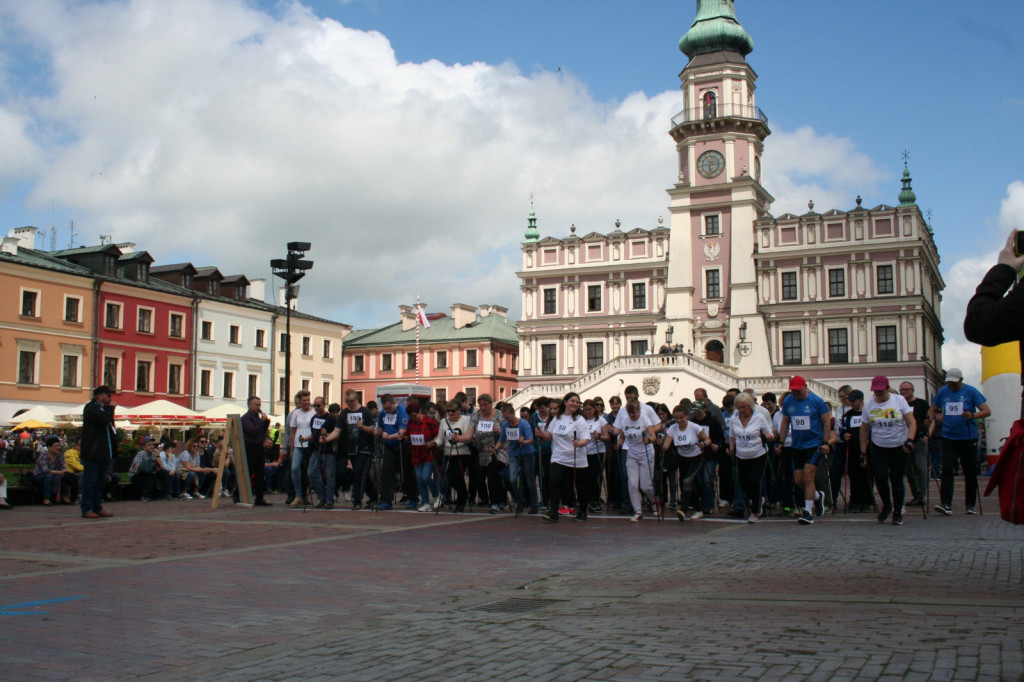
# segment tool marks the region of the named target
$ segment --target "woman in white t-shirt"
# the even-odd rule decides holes
[[[662,445],[666,452],[674,452],[679,459],[682,494],[676,516],[681,522],[689,518],[692,522],[703,517],[702,504],[700,498],[700,492],[696,485],[696,478],[706,465],[702,450],[711,445],[711,437],[706,429],[690,421],[690,414],[685,403],[680,403],[672,412],[672,416],[675,420],[665,433],[665,441]],[[689,517],[685,516],[687,508],[693,510]]]
[[[634,511],[631,522],[638,522],[642,520],[641,492],[654,502],[656,498],[653,483],[654,453],[653,444],[656,439],[655,422],[641,410],[640,403],[635,399],[630,399],[616,420],[615,432],[623,438],[623,446],[626,451],[626,468],[630,501]]]
[[[738,478],[746,500],[747,507],[751,512],[747,519],[749,523],[756,523],[762,512],[761,505],[762,501],[761,486],[766,464],[766,451],[765,442],[774,441],[774,430],[761,413],[755,411],[754,399],[746,393],[737,394],[734,404],[737,410],[730,420],[730,452],[736,459]]]
[[[902,396],[890,390],[887,377],[879,375],[872,380],[871,388],[873,395],[866,401],[863,409],[860,439],[862,452],[870,452],[869,458],[877,489],[883,505],[878,517],[879,523],[885,523],[892,513],[892,525],[903,525],[902,513],[905,491],[903,481],[908,454],[912,451],[916,429],[916,421],[913,416],[913,410]]]
[[[611,428],[600,412],[594,400],[588,399],[582,402],[581,410],[586,423],[590,439],[586,447],[591,501],[588,511],[592,513],[598,513],[602,511],[600,499],[601,475],[606,449],[606,444],[610,439]]]
[[[550,506],[549,513],[540,516],[547,522],[559,521],[559,507],[564,499],[569,500],[572,494],[565,494],[575,486],[577,499],[575,520],[587,521],[587,506],[590,500],[589,491],[589,473],[587,469],[587,457],[585,449],[590,439],[588,427],[581,413],[579,395],[570,391],[550,415],[542,431],[538,430],[537,437],[551,441],[550,488],[549,492]]]

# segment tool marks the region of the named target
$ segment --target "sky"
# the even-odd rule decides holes
[[[666,212],[676,164],[668,120],[683,107],[677,76],[687,61],[676,45],[695,17],[693,0],[522,0],[512,3],[460,0],[220,0],[0,1],[0,232],[28,224],[44,229],[40,248],[69,245],[92,244],[105,234],[151,252],[158,265],[184,261],[271,280],[269,259],[283,257],[287,241],[309,241],[314,268],[302,282],[299,309],[364,328],[397,322],[398,307],[421,297],[431,311],[445,311],[454,303],[505,305],[517,318],[521,307],[516,271],[532,195],[542,237],[613,229],[652,228]],[[867,207],[897,203],[905,149],[919,206],[931,213],[946,286],[942,308],[945,367],[959,366],[976,381],[980,370],[977,347],[962,340],[963,307],[1012,227],[1024,227],[1024,138],[1021,134],[1024,3],[1006,0],[977,5],[956,0],[831,2],[738,0],[737,16],[756,44],[748,61],[759,75],[757,97],[772,129],[764,154],[763,183],[776,199],[772,213],[853,208],[858,193]]]

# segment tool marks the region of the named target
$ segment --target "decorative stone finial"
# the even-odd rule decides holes
[[[857,208],[861,208],[862,200],[862,196],[858,195],[857,194],[856,201]]]
[[[814,203],[813,200],[809,200],[808,205],[808,207],[809,211],[813,211],[814,207]]]
[[[576,231],[576,227],[573,223],[570,228],[570,232],[574,235]]]

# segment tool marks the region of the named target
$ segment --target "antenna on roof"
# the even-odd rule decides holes
[[[75,238],[77,235],[74,228],[74,221],[72,220],[68,222],[70,222],[70,236],[68,244],[68,248],[74,248],[75,244]]]
[[[102,235],[101,233],[100,237],[100,241],[101,245],[106,245],[110,244],[112,239],[112,235]]]
[[[50,231],[50,251],[57,251],[56,246],[57,234],[55,226],[51,226]]]

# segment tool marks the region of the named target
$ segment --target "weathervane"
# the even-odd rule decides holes
[[[910,155],[908,150],[904,149],[902,153],[902,158],[904,162],[905,167],[907,166]]]

